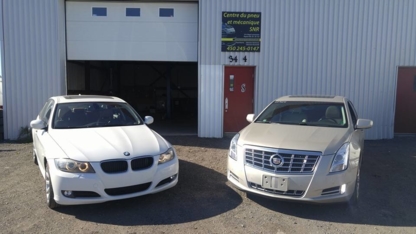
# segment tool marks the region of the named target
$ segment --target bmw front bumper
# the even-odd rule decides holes
[[[100,203],[115,200],[125,199],[159,192],[173,187],[178,183],[179,163],[176,156],[172,161],[159,165],[158,166],[157,159],[152,167],[144,170],[137,171],[133,171],[129,168],[126,172],[114,174],[108,174],[102,171],[99,163],[91,163],[96,173],[70,173],[64,172],[56,168],[55,164],[53,159],[48,160],[55,201],[59,204],[64,205],[74,205]],[[71,196],[68,196],[68,191],[71,191]]]

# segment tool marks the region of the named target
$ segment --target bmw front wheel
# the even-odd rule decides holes
[[[46,162],[45,171],[45,182],[46,198],[47,204],[49,208],[53,209],[59,206],[54,199],[54,194],[51,180],[49,166]]]

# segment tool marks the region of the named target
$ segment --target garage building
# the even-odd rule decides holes
[[[114,95],[126,100],[142,115],[155,116],[155,129],[173,128],[180,133],[216,138],[223,137],[225,133],[239,131],[245,124],[246,113],[258,113],[275,98],[285,95],[343,95],[352,100],[360,117],[372,119],[375,126],[366,132],[366,139],[380,139],[393,138],[395,134],[412,134],[416,131],[416,82],[416,28],[415,1],[381,0],[377,1],[347,0],[336,1],[318,0],[285,1],[279,0],[120,1],[41,0],[0,0],[0,29],[5,139],[16,139],[35,117],[49,96],[71,94],[91,94]]]

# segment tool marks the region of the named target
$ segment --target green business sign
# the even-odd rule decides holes
[[[261,12],[222,12],[222,36],[221,40],[222,44],[221,49],[222,52],[260,52],[261,32]]]

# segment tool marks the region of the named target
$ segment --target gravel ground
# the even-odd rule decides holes
[[[416,233],[416,201],[414,197],[416,193],[416,136],[397,137],[392,140],[367,141],[362,168],[361,197],[359,206],[354,208],[347,205],[315,205],[283,202],[247,194],[234,188],[226,179],[226,155],[230,139],[203,139],[195,137],[166,137],[176,148],[180,161],[180,176],[178,185],[171,189],[157,194],[94,205],[74,206],[61,207],[55,211],[48,208],[45,203],[43,179],[39,170],[31,160],[31,144],[0,143],[0,221],[1,233],[166,233],[354,233]]]

